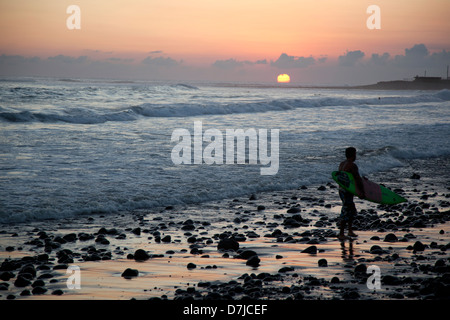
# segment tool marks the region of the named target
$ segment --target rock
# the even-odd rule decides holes
[[[354,270],[355,276],[361,276],[366,275],[367,271],[367,266],[364,264],[360,264],[356,266]]]
[[[413,246],[413,249],[416,251],[424,251],[425,249],[425,245],[420,242],[421,241],[416,241]]]
[[[255,194],[252,194],[249,199],[249,200],[254,201],[252,200],[257,200],[257,198]]]
[[[325,191],[326,189],[326,187],[322,185],[320,186],[319,186],[317,190],[320,191]]]
[[[381,247],[377,245],[373,245],[370,249],[369,253],[370,252],[372,254],[382,254],[383,252],[382,248]]]
[[[318,266],[321,267],[326,267],[328,266],[327,261],[326,259],[320,259],[318,262]]]
[[[142,249],[138,249],[134,254],[134,259],[137,261],[145,261],[149,259],[150,257],[147,252]]]
[[[32,290],[33,295],[45,294],[43,293],[47,292],[47,289],[43,287],[39,286],[35,287]]]
[[[187,268],[188,269],[195,269],[197,267],[196,264],[192,263],[188,263]]]
[[[420,179],[420,175],[415,173],[413,173],[413,175],[409,178],[412,179]]]
[[[139,274],[138,270],[129,268],[128,268],[120,275],[123,277],[128,279],[133,277],[137,277]]]
[[[302,210],[298,207],[292,207],[286,211],[288,212],[286,213],[298,213]]]
[[[77,240],[77,235],[74,233],[69,233],[71,234],[64,235],[63,238],[65,240],[68,242],[73,242]]]
[[[398,277],[390,275],[384,275],[381,280],[384,285],[397,285],[401,284],[401,281]]]
[[[35,287],[44,287],[45,285],[44,281],[40,279],[39,279],[35,281],[30,285],[34,288]]]
[[[8,246],[4,249],[8,252],[11,252],[15,250],[16,249],[12,246]]]
[[[265,210],[265,206],[261,205],[258,205],[260,206],[257,206],[257,210],[260,211]]]
[[[139,227],[135,228],[131,231],[131,232],[136,235],[140,235],[141,233],[141,228]]]
[[[10,279],[15,277],[14,273],[13,273],[10,271],[5,271],[0,273],[0,280],[7,281],[11,280]]]
[[[218,250],[232,250],[237,251],[239,248],[239,244],[235,239],[231,238],[227,238],[220,240],[218,244]]]
[[[339,278],[335,276],[335,277],[332,278],[330,282],[334,284],[336,284],[340,283],[340,279]]]
[[[238,257],[244,259],[248,259],[253,256],[257,256],[257,253],[255,251],[251,250],[245,250],[241,252]]]
[[[251,256],[248,260],[247,259],[246,265],[250,266],[255,267],[259,266],[260,260],[258,256],[256,255]]]
[[[9,283],[5,282],[1,282],[3,283],[0,283],[0,291],[4,291],[8,290],[9,286]]]
[[[310,246],[302,251],[301,252],[301,253],[316,254],[317,254],[317,247],[315,246]]]
[[[171,236],[169,235],[167,235],[161,239],[161,241],[167,243],[171,242]]]
[[[292,267],[283,267],[277,271],[279,272],[277,273],[283,273],[291,271],[294,271],[294,268]]]
[[[29,264],[25,266],[19,271],[19,274],[22,274],[27,273],[31,275],[33,279],[36,275],[36,270],[34,266],[30,264]]]
[[[63,295],[63,291],[60,289],[56,289],[58,290],[54,290],[52,293],[52,295],[59,295],[57,296],[62,295]]]
[[[383,241],[386,242],[397,242],[398,240],[397,236],[395,234],[391,233],[390,233],[386,235]]]
[[[17,287],[25,287],[31,284],[31,281],[26,278],[25,278],[23,274],[20,274],[15,281],[14,284]]]

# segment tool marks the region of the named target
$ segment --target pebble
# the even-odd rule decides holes
[[[188,263],[187,265],[187,269],[195,269],[197,267],[196,264],[192,263]]]
[[[221,240],[220,240],[217,247],[219,251],[220,250],[230,250],[237,251],[239,248],[239,243],[234,239],[230,238],[226,238]]]
[[[313,254],[317,254],[317,247],[315,246],[309,246],[309,247],[305,249],[302,251],[300,252],[304,253]]]
[[[134,259],[137,261],[145,261],[149,259],[150,257],[147,252],[142,249],[139,249],[135,251],[134,255]]]
[[[327,267],[328,265],[327,260],[325,259],[322,259],[318,260],[318,266],[321,267]]]
[[[123,277],[128,279],[133,277],[137,277],[139,275],[139,271],[135,269],[128,268],[120,275]]]

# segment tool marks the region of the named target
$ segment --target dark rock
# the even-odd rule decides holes
[[[251,250],[245,250],[241,252],[238,256],[240,258],[244,259],[248,259],[253,256],[255,256],[258,254],[255,251]]]
[[[383,241],[386,242],[397,242],[398,240],[397,236],[395,234],[391,233],[390,233],[386,235]]]
[[[286,213],[299,213],[301,211],[300,207],[292,207],[286,211],[288,212]]]
[[[74,233],[69,233],[71,234],[64,235],[63,238],[65,240],[68,242],[73,242],[77,240],[77,235]]]
[[[137,261],[145,261],[149,259],[150,257],[147,252],[142,249],[139,249],[135,251],[134,255],[134,259]]]
[[[386,275],[382,277],[381,280],[384,285],[398,285],[402,283],[402,282],[398,277],[390,275]]]
[[[319,186],[317,190],[321,191],[325,191],[326,189],[326,187],[322,185],[323,186]]]
[[[372,254],[382,254],[383,252],[382,248],[381,247],[377,245],[373,245],[370,249],[369,253],[370,252]]]
[[[137,277],[139,275],[139,271],[135,269],[128,268],[120,275],[123,277],[128,279],[133,277]]]
[[[45,294],[43,293],[47,292],[47,289],[43,287],[39,286],[35,287],[32,290],[33,295]]]
[[[335,276],[335,277],[332,278],[330,282],[334,284],[336,284],[340,283],[340,279],[339,278]]]
[[[317,247],[315,246],[311,246],[307,248],[300,252],[304,253],[313,254],[317,254]]]
[[[171,242],[171,236],[169,235],[167,235],[161,239],[161,241],[167,243]]]
[[[33,279],[36,275],[36,270],[34,266],[30,264],[29,264],[25,266],[19,271],[19,274],[27,273],[31,275]]]
[[[255,267],[259,266],[260,260],[258,256],[256,255],[251,256],[248,260],[247,259],[246,265],[250,266]]]
[[[292,267],[283,267],[277,271],[279,272],[277,273],[283,273],[291,271],[294,271],[294,268]]]
[[[252,194],[249,199],[249,200],[254,201],[252,200],[257,200],[257,198],[255,194]]]
[[[218,244],[218,250],[232,250],[237,251],[239,248],[239,244],[235,239],[231,238],[227,238],[220,240]]]
[[[18,287],[25,287],[31,284],[31,281],[25,277],[24,276],[23,274],[19,274],[14,283],[15,286]]]
[[[409,178],[412,179],[420,179],[420,175],[415,173],[413,173],[413,175]]]
[[[10,271],[5,271],[0,273],[0,280],[7,281],[8,281],[12,278],[14,278],[15,274]]]
[[[347,291],[343,294],[343,298],[346,299],[355,300],[353,299],[358,299],[360,298],[360,294],[356,291]]]
[[[8,246],[4,249],[8,252],[10,252],[14,251],[15,248],[12,246]]]
[[[327,261],[326,259],[320,259],[318,262],[318,266],[321,267],[326,267],[328,266]]]
[[[140,235],[141,233],[141,228],[139,227],[135,228],[131,231],[131,232],[136,235]]]
[[[62,295],[63,295],[63,291],[60,289],[56,289],[58,290],[54,290],[52,293],[52,295],[59,295],[57,296]]]
[[[34,288],[35,287],[41,286],[39,287],[44,287],[45,285],[44,281],[40,279],[39,279],[35,281],[30,285]]]
[[[8,290],[9,286],[9,283],[5,282],[1,282],[3,283],[0,283],[0,291],[4,291]]]
[[[364,264],[360,264],[356,266],[354,270],[355,276],[361,276],[366,275],[367,271],[367,266]]]
[[[188,269],[193,269],[197,267],[196,264],[192,263],[188,263],[187,268]]]
[[[413,246],[413,249],[416,251],[424,251],[425,249],[425,245],[420,242],[421,241],[416,241]]]
[[[258,205],[260,206],[257,206],[257,210],[260,211],[265,210],[265,206],[261,205]]]

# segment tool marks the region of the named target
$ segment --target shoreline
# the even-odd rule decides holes
[[[337,223],[341,205],[337,192],[336,184],[314,185],[286,191],[269,192],[194,205],[168,207],[160,210],[139,210],[129,214],[93,215],[55,221],[43,221],[0,227],[0,300],[79,300],[94,299],[109,300],[148,299],[177,300],[230,299],[287,300],[291,299],[314,300],[395,300],[448,299],[450,295],[450,210],[450,194],[446,175],[441,181],[436,179],[439,173],[430,171],[438,160],[425,167],[422,160],[414,162],[416,167],[395,169],[374,175],[373,180],[379,180],[384,176],[389,187],[407,197],[409,203],[388,207],[355,199],[358,212],[355,228],[359,238],[341,243],[336,237],[338,232]],[[381,290],[370,290],[367,286],[367,267],[377,265],[381,272]],[[66,268],[72,265],[80,266],[81,289],[68,289]],[[222,251],[217,246],[226,238],[234,238],[229,244],[239,246],[238,250]],[[125,278],[122,274],[127,269],[138,270],[138,275]],[[411,179],[412,170],[419,173],[421,179]],[[440,172],[445,172],[449,161],[443,161]]]

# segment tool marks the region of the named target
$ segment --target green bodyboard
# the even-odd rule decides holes
[[[366,198],[364,199],[372,202],[382,204],[396,204],[404,202],[407,202],[407,200],[389,189],[381,185],[375,183],[367,179],[363,178],[362,180],[364,188]],[[355,180],[352,174],[344,171],[332,171],[332,178],[345,190],[357,196],[361,195],[360,194],[359,189],[358,191]]]

